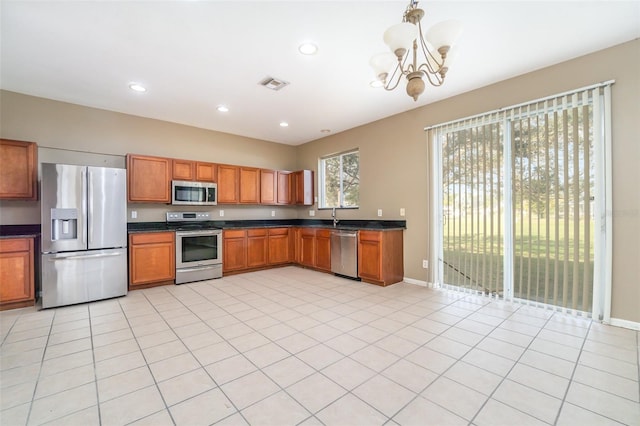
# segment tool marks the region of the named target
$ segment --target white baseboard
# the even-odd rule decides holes
[[[640,323],[623,319],[611,318],[609,325],[614,326],[630,329],[640,331]]]
[[[425,281],[413,279],[411,278],[403,277],[403,282],[404,282],[415,285],[426,287],[428,287],[428,283]]]

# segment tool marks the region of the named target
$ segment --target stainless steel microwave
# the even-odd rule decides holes
[[[182,181],[173,180],[172,183],[172,205],[217,205],[217,184],[208,182]]]

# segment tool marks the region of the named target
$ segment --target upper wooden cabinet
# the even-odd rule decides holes
[[[197,162],[195,164],[195,180],[202,182],[216,182],[217,178],[216,168],[216,164],[213,163]]]
[[[293,173],[288,171],[277,171],[277,178],[276,180],[277,184],[276,193],[277,191],[276,204],[284,205],[293,204],[292,186],[292,181]]]
[[[195,174],[195,162],[187,160],[172,159],[172,180],[182,180],[187,181],[194,180]]]
[[[172,173],[172,160],[167,158],[156,157],[127,154],[127,163],[128,197],[129,202],[147,202],[168,203],[171,201],[170,194],[170,188]]]
[[[34,282],[34,238],[9,238],[0,240],[0,310],[10,308],[14,308],[34,305],[35,301]]]
[[[277,193],[278,189],[277,172],[273,170],[260,169],[260,204],[276,204]]]
[[[0,139],[0,199],[25,200],[37,200],[37,147],[36,143]]]
[[[294,172],[295,190],[295,204],[306,205],[313,205],[314,201],[314,192],[313,188],[314,184],[313,179],[313,171],[309,170],[303,170]]]
[[[195,181],[204,182],[216,182],[217,177],[216,174],[216,164],[212,163],[201,162],[186,160],[172,159],[172,177],[173,180]]]
[[[260,169],[256,168],[240,167],[240,181],[239,202],[247,204],[256,204],[260,203]]]
[[[239,202],[239,182],[240,170],[238,166],[224,165],[217,165],[218,197],[218,204],[230,203],[230,204]]]

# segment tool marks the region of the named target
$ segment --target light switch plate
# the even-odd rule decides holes
[[[377,215],[378,217],[382,217],[383,213],[382,214],[382,209],[378,209],[377,211]]]
[[[405,216],[405,208],[400,208],[400,216],[403,217]]]
[[[222,217],[224,217],[224,210],[220,210],[219,212],[219,216]]]
[[[315,210],[309,210],[309,216],[315,216]]]
[[[271,213],[271,217],[275,217],[276,213],[275,210],[272,210]]]
[[[131,211],[131,217],[132,219],[136,219],[137,217],[137,211]]]

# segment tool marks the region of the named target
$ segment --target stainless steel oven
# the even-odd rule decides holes
[[[191,282],[218,278],[222,277],[222,230],[213,227],[209,222],[209,213],[169,212],[166,220],[176,227],[176,284],[181,284]]]

